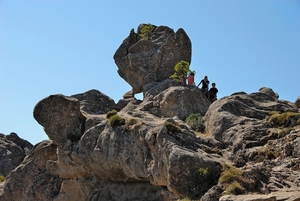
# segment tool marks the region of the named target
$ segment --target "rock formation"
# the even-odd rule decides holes
[[[33,145],[27,141],[20,138],[19,137],[16,133],[10,133],[9,135],[5,135],[0,133],[0,175],[5,176],[5,177],[15,168],[22,162],[28,152],[32,149]]]
[[[118,73],[128,84],[132,86],[132,95],[142,92],[145,85],[152,82],[161,81],[169,78],[174,72],[174,68],[177,63],[182,60],[189,62],[191,62],[191,42],[184,30],[180,28],[175,32],[170,28],[166,26],[157,26],[151,25],[154,29],[149,32],[146,39],[141,37],[141,33],[144,26],[150,26],[142,23],[138,28],[137,34],[132,28],[129,35],[122,43],[114,55],[115,62],[119,69]]]
[[[196,86],[182,87],[175,81],[168,79],[175,58],[186,55],[180,59],[189,59],[180,46],[181,42],[187,38],[181,29],[174,34],[170,28],[157,26],[148,36],[150,40],[139,40],[139,35],[131,31],[130,35],[122,44],[114,56],[119,69],[119,74],[134,87],[132,91],[125,94],[123,99],[116,104],[111,98],[97,90],[93,90],[71,96],[59,94],[51,95],[38,102],[34,109],[34,118],[43,127],[50,140],[43,141],[34,146],[19,166],[12,170],[7,177],[2,190],[0,184],[0,201],[37,200],[54,201],[151,200],[173,201],[186,198],[204,201],[268,200],[284,200],[295,201],[300,200],[300,173],[300,111],[296,104],[278,99],[279,95],[270,88],[264,87],[253,93],[238,92],[218,100],[211,104]],[[194,131],[185,121],[190,114],[201,114],[205,122],[205,133]],[[128,75],[139,68],[144,79],[137,79]],[[144,100],[137,100],[131,95],[137,92],[143,92]],[[167,52],[165,43],[176,44]],[[165,51],[163,55],[154,55],[153,47],[158,52]],[[148,57],[159,64],[150,66]],[[158,73],[162,68],[167,73]],[[110,117],[111,112],[116,115]],[[160,57],[160,61],[155,59]]]
[[[299,109],[300,107],[300,97],[298,97],[295,103],[295,104]]]
[[[137,124],[112,127],[106,117],[107,109],[100,109],[94,104],[105,105],[110,109],[118,108],[117,104],[113,104],[110,98],[98,91],[94,90],[68,97],[61,95],[52,95],[40,101],[36,106],[34,112],[34,117],[44,128],[51,140],[39,143],[17,168],[13,170],[7,178],[1,200],[75,200],[176,200],[187,196],[204,200],[225,199],[221,196],[224,191],[224,184],[220,184],[218,180],[222,172],[222,164],[227,163],[241,168],[246,176],[250,175],[255,179],[253,186],[244,191],[263,195],[259,198],[274,196],[288,196],[285,191],[294,191],[289,197],[295,197],[299,191],[298,185],[300,180],[299,171],[299,146],[300,127],[292,129],[284,135],[279,135],[280,128],[275,128],[267,118],[270,111],[285,112],[299,112],[297,108],[290,102],[278,100],[274,92],[270,88],[265,88],[256,93],[248,94],[240,92],[216,101],[206,108],[205,117],[208,135],[197,135],[183,120],[187,116],[184,111],[191,112],[196,101],[191,101],[200,89],[196,87],[183,87],[170,80],[166,81],[147,85],[144,92],[146,98],[142,101],[134,100],[129,103],[117,113],[128,122],[132,118],[137,120]],[[204,184],[199,181],[198,170],[207,168],[210,179]],[[165,101],[172,100],[179,105],[183,101],[187,101],[176,110],[171,106],[173,112],[164,109]],[[274,158],[258,160],[264,150],[272,150],[279,154]],[[166,122],[179,126],[181,131],[174,131],[166,126]],[[226,200],[232,200],[241,199],[232,195],[226,196]],[[200,95],[198,99],[205,103],[205,97]],[[182,93],[187,96],[187,100],[181,100]],[[203,113],[199,107],[196,112]],[[21,183],[24,179],[29,182]]]

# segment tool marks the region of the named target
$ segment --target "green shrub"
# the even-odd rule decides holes
[[[208,175],[208,168],[199,168],[198,171],[198,176],[197,180],[198,178],[198,183],[202,186],[206,184],[207,183]]]
[[[257,154],[254,158],[254,161],[257,163],[261,162],[267,159],[270,160],[271,160],[275,159],[280,156],[281,150],[275,148],[268,145],[258,150]]]
[[[241,194],[245,192],[245,188],[243,188],[241,184],[239,182],[235,181],[233,182],[227,186],[226,191],[231,194],[235,194],[236,195]]]
[[[224,163],[223,165],[222,163],[222,168],[223,172],[222,172],[220,177],[219,179],[220,183],[231,183],[235,181],[241,181],[242,179],[242,170],[239,169],[231,165],[229,165]]]
[[[4,176],[0,175],[0,182],[4,182],[6,179]]]
[[[284,128],[281,130],[279,132],[277,136],[279,138],[285,137],[288,133],[289,134],[292,130],[296,130],[293,128],[288,127],[290,128]],[[298,120],[300,120],[299,118]]]
[[[255,187],[256,182],[253,176],[254,175],[249,172],[245,172],[231,165],[225,163],[221,165],[223,166],[222,171],[219,181],[222,185],[223,184],[227,195],[228,194],[241,194],[245,192],[245,189],[249,190],[253,190]]]
[[[164,125],[165,125],[169,132],[173,133],[177,132],[181,132],[181,128],[177,125],[170,122],[165,122]]]
[[[118,126],[125,125],[125,119],[116,114],[114,115],[109,118],[109,122],[110,124],[113,128]]]
[[[151,24],[146,24],[144,25],[143,25],[141,29],[140,29],[138,34],[141,40],[145,40],[149,39],[149,37],[156,27],[157,26],[155,26]]]
[[[204,132],[205,130],[204,120],[203,120],[202,116],[198,113],[196,114],[192,114],[187,117],[185,121],[193,130],[200,132]]]
[[[288,112],[280,113],[273,111],[268,114],[270,115],[269,120],[273,125],[278,126],[286,126],[284,127],[299,125],[300,121],[300,113],[292,112]]]
[[[184,77],[186,77],[187,73],[191,70],[189,70],[189,64],[190,66],[189,62],[185,61],[183,61],[183,60],[179,62],[175,65],[174,70],[174,74],[171,75],[170,78],[175,80],[179,82],[181,82],[181,78]]]
[[[125,124],[126,127],[128,128],[132,125],[136,124],[138,121],[136,119],[132,118],[130,118]]]
[[[109,119],[110,119],[110,117],[118,113],[117,112],[116,110],[112,110],[106,113],[106,118]]]

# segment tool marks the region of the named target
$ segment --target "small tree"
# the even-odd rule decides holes
[[[181,82],[183,78],[186,79],[186,76],[189,71],[190,71],[189,67],[189,63],[187,61],[183,61],[183,60],[179,62],[175,65],[174,70],[174,74],[170,76],[170,78],[178,81],[179,82]]]
[[[186,118],[185,122],[190,126],[191,126],[192,129],[199,132],[204,132],[205,130],[204,120],[203,119],[200,113],[194,113],[190,115]]]

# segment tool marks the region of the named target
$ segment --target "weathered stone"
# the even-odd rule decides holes
[[[271,89],[272,88],[263,87],[259,89],[259,92],[267,94],[272,97],[276,99],[280,98],[278,97],[280,96]]]
[[[37,121],[37,122],[43,126],[46,133],[49,137],[55,144],[64,144],[68,140],[74,141],[78,141],[83,134],[85,127],[85,117],[81,114],[80,109],[80,103],[78,99],[70,97],[64,96],[59,94],[57,95],[52,95],[42,100],[35,106],[34,111],[34,117]]]
[[[273,111],[284,112],[290,111],[295,112],[299,111],[291,103],[284,101],[277,100],[273,93],[269,94],[271,90],[267,90],[267,93],[263,92],[266,90],[262,90],[260,92],[248,94],[240,93],[236,93],[230,96],[222,98],[212,103],[204,117],[206,124],[207,131],[217,140],[223,143],[225,147],[231,146],[232,145],[235,150],[241,149],[245,145],[249,147],[261,145],[265,143],[268,139],[262,140],[262,137],[255,142],[251,141],[245,141],[246,135],[267,136],[268,134],[268,129],[272,127],[271,123],[264,119],[269,116],[269,112]]]
[[[56,160],[57,158],[56,152],[58,147],[49,141],[44,141],[37,144],[30,153],[26,156],[24,160],[17,168],[10,172],[10,173],[6,180],[3,193],[0,197],[0,201],[9,201],[32,200],[42,200],[46,201],[55,200],[55,198],[59,193],[62,181],[59,177],[51,174],[46,170],[46,165],[47,160]]]
[[[5,135],[0,133],[0,175],[4,176],[5,177],[15,168],[22,162],[25,157],[33,147],[33,145],[27,141],[20,138],[19,137],[16,133],[10,133],[9,135]]]
[[[175,80],[168,79],[161,82],[154,82],[146,85],[143,92],[144,96],[144,100],[139,107],[141,110],[150,111],[152,114],[151,109],[154,108],[158,109],[155,115],[162,117],[171,117],[178,116],[180,120],[185,120],[190,114],[195,113],[199,113],[204,116],[210,104],[207,98],[205,97],[200,89],[194,86],[186,87],[180,86]]]
[[[128,37],[123,42],[115,53],[114,58],[115,62],[119,68],[118,73],[124,80],[132,86],[133,95],[142,92],[145,85],[152,82],[161,81],[169,78],[174,72],[174,68],[177,63],[182,60],[189,62],[191,62],[191,41],[183,29],[178,29],[176,33],[170,28],[166,26],[157,26],[149,36],[148,39],[141,39],[138,34],[132,29]],[[141,29],[142,25],[138,28]]]
[[[80,108],[84,113],[91,114],[105,114],[109,111],[114,109],[118,110],[121,109],[117,107],[113,99],[102,93],[97,90],[93,89],[95,90],[90,90],[84,93],[80,94],[73,95],[70,97],[73,97],[79,100],[80,102]]]
[[[218,200],[221,201],[276,201],[281,200],[296,201],[300,200],[300,193],[298,192],[291,192],[285,191],[287,192],[282,191],[284,192],[275,192],[268,195],[255,194],[245,195],[227,195],[223,196]]]
[[[299,96],[295,102],[295,104],[299,109],[300,107],[300,98]]]
[[[185,197],[210,201],[214,201],[218,199],[227,200],[243,200],[251,199],[249,195],[231,196],[222,196],[227,187],[217,182],[221,173],[221,163],[237,164],[243,172],[243,177],[253,179],[253,184],[245,187],[245,193],[261,193],[266,195],[260,195],[254,198],[266,200],[281,199],[284,194],[283,189],[295,192],[299,192],[298,184],[300,180],[299,172],[300,140],[299,129],[294,129],[284,135],[279,136],[266,117],[270,111],[284,112],[289,111],[298,111],[294,104],[276,99],[271,89],[265,89],[253,94],[237,93],[220,99],[211,104],[205,105],[207,100],[197,87],[182,87],[175,81],[167,79],[161,82],[152,82],[144,87],[144,101],[138,101],[133,99],[117,113],[127,122],[131,119],[135,119],[138,123],[112,128],[105,114],[96,114],[100,111],[105,112],[105,108],[97,110],[97,105],[101,106],[101,102],[106,103],[109,98],[99,98],[100,92],[90,91],[72,98],[61,95],[52,95],[39,102],[35,108],[34,115],[38,122],[45,127],[47,134],[53,138],[53,142],[47,141],[35,147],[30,156],[26,157],[21,165],[10,173],[4,186],[3,192],[0,196],[1,200],[53,200],[57,201],[72,200],[116,200],[137,199],[138,194],[140,200],[161,200],[170,201]],[[206,126],[208,135],[204,137],[198,136],[185,124],[184,119],[190,113],[205,113]],[[260,163],[254,162],[259,154],[265,150],[269,151],[271,146],[273,153],[281,153],[275,160],[266,158]],[[199,180],[199,172],[200,168],[208,170],[208,180]],[[165,121],[180,127],[180,131],[175,131],[165,125]],[[71,134],[78,133],[77,140],[67,137]],[[25,178],[30,184],[25,186],[19,178]],[[291,201],[299,198],[286,195]],[[114,108],[112,102],[109,107]],[[86,105],[84,110],[81,104]],[[52,182],[46,184],[45,180]]]

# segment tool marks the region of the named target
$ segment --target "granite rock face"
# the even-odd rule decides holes
[[[107,200],[107,197],[112,197],[116,200],[136,199],[137,195],[141,199],[163,200],[173,200],[184,195],[193,195],[201,193],[208,185],[199,186],[199,180],[197,176],[199,168],[210,169],[211,183],[217,183],[217,177],[220,173],[222,160],[218,154],[208,154],[200,148],[203,142],[185,124],[178,116],[170,117],[162,111],[156,114],[149,112],[139,101],[132,101],[117,113],[128,122],[131,118],[137,120],[136,125],[112,127],[102,109],[97,115],[94,110],[88,109],[82,105],[92,105],[98,101],[99,105],[104,105],[109,98],[104,95],[102,99],[98,99],[97,96],[88,96],[90,91],[83,94],[69,97],[58,94],[47,97],[39,102],[34,108],[34,117],[41,124],[51,140],[37,146],[16,170],[12,171],[7,180],[2,197],[12,200],[17,200],[16,196],[28,200],[42,199],[47,200]],[[191,89],[187,87],[167,85],[163,83],[157,83],[156,87],[178,91],[190,98],[194,97],[194,93],[190,93],[191,90],[202,92],[197,87]],[[160,95],[162,91],[153,90],[153,92],[146,95],[148,104],[155,99],[149,97],[155,94],[164,97],[169,101],[173,96],[171,92]],[[180,131],[174,131],[165,125],[166,122],[180,126]],[[28,178],[30,185],[20,186],[19,178]],[[192,108],[196,108],[195,112],[201,111],[192,104],[185,103],[188,112]],[[35,178],[43,178],[42,180],[50,180],[54,183],[36,182]],[[12,189],[18,185],[18,195],[12,195]],[[180,114],[184,108],[178,107],[174,114]],[[52,185],[47,194],[43,193],[44,189],[48,188],[47,185]],[[28,167],[35,171],[28,172]],[[42,189],[36,192],[32,189]],[[73,97],[80,97],[80,101]],[[157,105],[158,112],[161,106]],[[116,192],[116,188],[121,190]]]
[[[106,109],[97,109],[96,105],[106,105],[111,109],[115,108],[109,97],[97,91],[88,92],[70,97],[59,94],[46,97],[37,104],[34,111],[35,118],[43,127],[51,140],[42,142],[36,145],[19,166],[10,172],[4,185],[0,200],[53,200],[57,201],[68,200],[176,200],[187,197],[204,201],[217,200],[264,200],[285,198],[292,200],[299,200],[299,159],[300,129],[298,125],[290,124],[283,128],[277,126],[269,121],[270,112],[300,112],[294,103],[279,100],[269,87],[254,93],[248,94],[240,92],[222,98],[209,105],[205,97],[198,93],[198,87],[183,87],[170,80],[148,84],[144,88],[144,101],[133,99],[116,113],[128,123],[134,119],[136,123],[113,126],[106,117]],[[226,184],[220,182],[223,170],[223,163],[232,165],[240,170],[245,181],[252,181],[243,185],[242,195],[221,196],[228,190]],[[203,113],[207,132],[201,135],[194,131],[184,121],[188,113]],[[165,109],[165,102],[180,106]],[[208,170],[206,177],[200,174],[199,170]],[[198,100],[202,105],[196,105]]]
[[[33,147],[33,145],[29,142],[25,140],[20,138],[16,133],[11,133],[8,135],[0,134],[0,175],[4,176],[5,177],[15,168],[22,162],[25,157]]]

